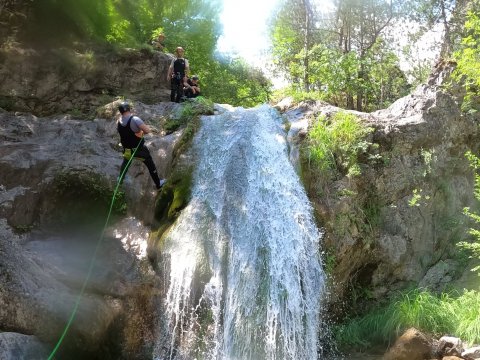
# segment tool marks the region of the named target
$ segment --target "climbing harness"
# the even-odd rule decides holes
[[[134,150],[130,157],[127,165],[118,178],[114,191],[110,205],[109,211],[104,225],[99,239],[97,242],[94,252],[92,256],[87,274],[80,291],[75,302],[72,312],[66,325],[61,335],[54,348],[50,354],[48,360],[54,359],[54,357],[65,337],[74,320],[82,297],[92,274],[93,268],[99,248],[103,239],[106,228],[110,219],[115,199],[126,172],[138,149],[143,142],[141,140]],[[142,138],[143,141],[143,135]]]

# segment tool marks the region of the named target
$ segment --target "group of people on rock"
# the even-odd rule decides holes
[[[167,81],[169,81],[171,85],[171,90],[170,101],[179,103],[187,98],[194,98],[200,95],[199,77],[195,75],[191,77],[188,76],[190,70],[188,61],[184,56],[184,49],[181,47],[177,47],[175,51],[175,57],[170,64],[167,75]]]
[[[173,102],[181,102],[188,98],[194,98],[200,95],[199,79],[197,75],[189,76],[190,69],[188,60],[184,56],[185,50],[181,47],[177,47],[175,51],[175,56],[170,65],[167,74],[167,82],[170,82],[171,86],[171,93],[170,100]],[[164,43],[165,39],[165,35],[161,32],[151,43],[153,47],[160,51],[163,51],[165,47]]]
[[[157,189],[161,190],[167,179],[160,179],[151,155],[145,144],[143,136],[151,132],[151,129],[139,117],[132,114],[129,102],[122,102],[118,107],[121,116],[117,124],[117,130],[120,136],[123,149],[123,161],[121,165],[120,174],[118,180],[121,184],[131,163],[132,157],[142,160],[147,168],[154,183]],[[194,98],[200,95],[199,77],[195,75],[188,78],[189,68],[188,60],[184,58],[184,49],[178,46],[175,51],[175,57],[170,64],[167,75],[167,79],[171,84],[171,102],[179,102],[183,101],[187,98]],[[164,49],[163,43],[165,36],[161,33],[152,43],[159,51]]]

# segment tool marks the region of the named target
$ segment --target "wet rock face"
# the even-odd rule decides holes
[[[169,100],[170,86],[166,80],[166,75],[172,56],[156,51],[144,51],[129,49],[114,53],[101,53],[90,51],[79,52],[72,50],[58,49],[35,50],[12,47],[0,49],[0,56],[0,107],[10,111],[26,111],[40,116],[68,112],[90,117],[96,108],[114,100],[118,96],[126,97],[150,104]]]
[[[62,174],[83,179],[89,179],[90,189],[81,190],[64,188],[66,194],[71,193],[84,201],[101,186],[112,192],[123,160],[114,118],[107,119],[99,118],[92,121],[77,120],[68,115],[41,118],[28,114],[16,114],[4,112],[0,115],[0,141],[0,165],[2,169],[0,176],[0,217],[6,218],[12,227],[31,227],[37,225],[45,225],[57,205],[58,195],[57,182],[63,180],[58,176]],[[173,150],[181,131],[163,137],[158,119],[173,110],[170,104],[149,106],[137,102],[135,112],[147,123],[158,129],[157,133],[146,136],[146,143],[154,160],[160,177],[166,177],[171,166]],[[123,190],[131,212],[147,223],[153,222],[155,187],[146,168],[141,161],[133,161],[125,179]],[[71,208],[77,203],[71,196]]]
[[[65,327],[72,312],[87,270],[95,242],[87,236],[76,239],[55,237],[50,238],[38,233],[23,237],[16,236],[3,220],[0,229],[0,258],[2,266],[2,274],[0,278],[0,301],[1,305],[0,320],[3,328],[19,334],[33,334],[35,338],[42,341],[44,348],[50,351],[53,347],[46,345],[56,342]],[[81,298],[75,320],[70,329],[70,335],[63,345],[63,349],[82,348],[85,353],[99,351],[99,340],[105,340],[110,327],[121,313],[121,305],[113,300],[129,292],[134,283],[133,279],[138,275],[132,265],[132,259],[122,248],[111,241],[98,257],[92,278]],[[38,347],[37,341],[29,341],[24,344],[26,349]],[[122,267],[110,262],[111,258],[124,261]],[[9,343],[8,349],[12,350],[13,343]]]
[[[108,207],[122,161],[114,118],[98,118],[92,121],[72,119],[70,115],[46,117],[39,117],[29,114],[2,112],[0,116],[0,242],[0,330],[12,332],[9,336],[2,333],[0,337],[0,358],[17,359],[36,351],[44,359],[53,348],[68,321],[88,270],[108,211]],[[149,326],[153,326],[151,303],[156,296],[151,288],[154,279],[148,278],[148,264],[137,258],[140,252],[145,259],[145,248],[149,232],[145,226],[153,222],[156,190],[146,168],[140,161],[131,165],[122,188],[127,209],[126,216],[139,227],[132,235],[113,218],[97,251],[95,263],[75,318],[60,351],[63,357],[73,359],[71,351],[81,358],[122,358],[122,353],[128,350],[130,354],[123,357],[131,359],[140,358],[148,351]],[[146,105],[136,102],[135,107],[137,114],[159,131],[145,138],[161,178],[167,176],[171,168],[173,149],[181,132],[162,135],[160,119],[175,111],[175,105],[167,104]]]
[[[48,358],[49,353],[47,347],[43,344],[34,336],[8,332],[2,332],[0,335],[0,358],[6,360],[26,359],[39,360]]]

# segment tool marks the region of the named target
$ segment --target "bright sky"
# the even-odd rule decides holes
[[[269,47],[268,31],[267,26],[269,18],[278,0],[224,0],[224,8],[221,16],[224,31],[218,42],[218,50],[222,52],[239,55],[254,65],[260,65],[261,61],[259,58]]]

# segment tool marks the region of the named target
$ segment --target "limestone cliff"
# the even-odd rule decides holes
[[[105,113],[92,121],[79,120],[69,115],[45,117],[1,111],[0,116],[0,342],[0,359],[45,359],[59,338],[71,315],[95,253],[96,255],[89,280],[84,290],[77,313],[59,354],[60,358],[101,358],[142,358],[146,353],[154,320],[151,309],[159,290],[152,288],[155,278],[146,258],[147,239],[151,231],[147,225],[153,223],[156,190],[145,166],[136,160],[130,168],[114,208],[114,213],[102,237],[102,225],[105,221],[122,159],[114,117],[107,109]],[[183,130],[167,135],[162,131],[166,118],[178,116],[178,104],[165,103],[149,106],[135,101],[134,111],[156,130],[154,134],[147,136],[146,140],[161,177],[167,177],[171,167],[174,148]],[[127,205],[127,213],[121,214],[123,205]]]
[[[121,161],[112,110],[95,114],[93,122],[82,120],[67,112],[77,109],[89,111],[111,101],[110,88],[116,94],[123,91],[154,103],[150,106],[137,101],[135,111],[159,131],[147,140],[162,178],[170,174],[175,148],[182,134],[181,130],[167,135],[163,130],[166,118],[175,118],[183,105],[161,102],[165,98],[166,84],[156,85],[162,70],[154,64],[167,63],[168,56],[127,51],[124,58],[88,60],[88,54],[71,54],[82,64],[75,72],[68,68],[61,76],[57,62],[46,68],[36,67],[35,60],[41,55],[33,53],[15,61],[11,53],[2,57],[0,95],[4,107],[25,112],[0,112],[0,332],[0,344],[10,344],[6,351],[23,343],[24,351],[47,352],[66,322],[90,258],[88,254],[97,239],[90,239],[82,246],[82,240],[52,236],[52,225],[66,217],[92,221],[104,210],[96,197],[115,183]],[[374,160],[366,158],[361,161],[362,176],[350,178],[342,177],[326,184],[306,181],[307,190],[314,205],[319,225],[325,229],[323,251],[332,275],[331,291],[333,304],[353,298],[363,301],[380,298],[411,285],[441,288],[465,271],[465,264],[458,260],[455,243],[465,237],[468,226],[462,214],[462,207],[474,205],[472,172],[464,156],[467,150],[478,151],[478,117],[459,111],[459,95],[450,93],[436,80],[448,77],[448,72],[438,77],[388,108],[371,114],[356,113],[366,125],[375,128],[369,141],[378,144]],[[135,314],[146,314],[147,297],[156,295],[143,289],[141,270],[143,263],[134,259],[135,254],[118,245],[111,231],[108,246],[101,254],[101,266],[95,269],[95,279],[86,291],[87,300],[78,315],[82,319],[72,330],[79,340],[70,345],[72,349],[86,348],[95,353],[115,332],[121,318],[132,306]],[[155,192],[147,171],[142,164],[134,164],[125,185],[125,197],[130,213],[138,217],[119,227],[139,226],[134,230],[146,238],[150,229],[138,225],[138,220],[148,225],[153,222]],[[303,142],[312,118],[322,113],[328,117],[341,109],[317,101],[281,109],[292,124],[288,137],[292,140],[292,156]],[[135,336],[121,338],[136,342],[130,348],[139,349],[143,345]],[[130,233],[117,235],[128,243],[134,242]],[[127,302],[135,294],[140,306]],[[52,116],[32,115],[55,112],[64,114]],[[97,96],[105,90],[108,99]],[[148,342],[147,333],[138,332]]]
[[[165,79],[172,56],[156,51],[126,49],[106,51],[63,49],[26,49],[13,46],[0,48],[0,107],[12,111],[22,111],[40,115],[49,115],[57,113],[72,113],[91,118],[96,108],[112,101],[121,96],[150,104],[169,100],[170,86]]]
[[[338,305],[340,299],[350,306],[362,305],[371,300],[384,298],[396,290],[412,287],[428,287],[434,290],[443,290],[469,269],[459,253],[456,243],[467,238],[467,218],[461,213],[465,206],[477,207],[473,194],[473,172],[464,155],[467,150],[478,153],[479,143],[478,116],[462,113],[459,108],[461,92],[456,93],[445,85],[452,67],[440,68],[432,75],[429,85],[420,86],[410,95],[397,101],[386,109],[369,114],[354,112],[365,125],[374,129],[369,141],[377,147],[360,160],[361,175],[352,177],[342,176],[331,182],[320,184],[311,178],[305,182],[320,224],[326,230],[323,250],[332,276],[332,300]],[[292,122],[293,142],[302,145],[313,119],[320,115],[328,117],[341,110],[327,104],[319,102],[284,108],[285,116]],[[308,178],[308,164],[303,164],[304,177]],[[300,132],[297,125],[303,120]]]

